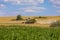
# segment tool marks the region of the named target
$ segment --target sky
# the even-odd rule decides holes
[[[27,16],[60,16],[60,0],[0,0],[0,16],[14,16],[18,15]]]

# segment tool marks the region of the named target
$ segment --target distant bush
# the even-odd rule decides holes
[[[58,21],[51,23],[50,27],[60,27],[60,21],[58,19]]]
[[[46,18],[48,17],[44,17],[40,16],[37,18]]]
[[[40,15],[39,18],[42,18]]]
[[[22,20],[22,19],[21,15],[17,15],[16,21],[17,20]]]

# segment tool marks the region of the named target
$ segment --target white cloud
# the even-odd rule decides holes
[[[30,9],[26,9],[25,12],[35,12],[35,10]]]
[[[56,12],[60,12],[60,10],[57,10],[60,9],[60,0],[49,0],[52,2],[53,6],[53,7],[57,9],[56,11]]]
[[[53,6],[53,7],[58,8],[60,8],[60,6],[54,5]]]
[[[60,10],[56,10],[56,12],[60,12]]]
[[[4,0],[4,2],[9,2],[13,4],[20,4],[21,1],[19,0]]]
[[[49,0],[54,4],[60,4],[60,0]]]
[[[24,3],[29,4],[35,5],[39,3],[44,3],[44,0],[4,0],[4,2],[9,2],[15,4],[21,4],[23,3],[26,4]]]
[[[7,2],[9,0],[4,0],[4,2]]]
[[[43,7],[36,7],[35,6],[31,7],[21,8],[18,10],[23,10],[23,12],[41,12],[47,9]]]
[[[23,9],[34,9],[37,10],[35,9],[39,10],[37,9],[41,10],[45,10],[47,8],[43,7],[32,6],[32,7],[20,8]]]
[[[6,5],[2,4],[0,4],[0,8],[6,8]]]
[[[39,1],[37,2],[44,3],[44,0],[37,0]]]

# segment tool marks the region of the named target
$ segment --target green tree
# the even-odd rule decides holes
[[[16,21],[17,20],[22,20],[22,19],[21,15],[17,15]]]

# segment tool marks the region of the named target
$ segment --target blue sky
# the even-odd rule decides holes
[[[0,16],[15,16],[19,14],[23,16],[60,16],[60,0],[0,0]]]

